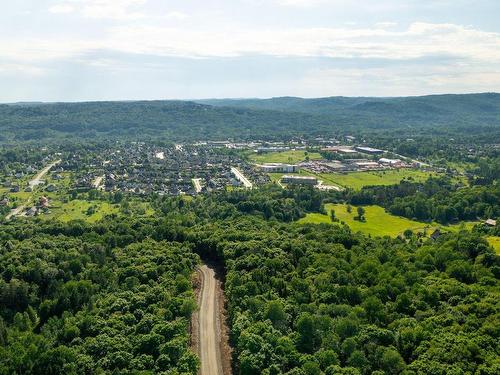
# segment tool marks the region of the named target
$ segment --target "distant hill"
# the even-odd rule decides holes
[[[471,94],[467,95],[445,95],[399,98],[357,98],[337,97],[310,99],[288,97],[268,99],[206,100],[195,102],[179,101],[96,102],[43,104],[37,103],[26,103],[11,105],[0,105],[0,142],[39,141],[119,139],[159,139],[175,141],[207,139],[280,139],[284,137],[301,136],[335,135],[348,132],[357,133],[384,133],[403,136],[424,129],[427,134],[485,134],[492,141],[500,141],[500,94]]]
[[[207,139],[225,139],[232,137],[239,139],[249,139],[272,136],[280,137],[284,134],[296,135],[316,131],[329,131],[327,124],[322,116],[238,108],[223,108],[184,101],[143,101],[141,102],[102,102],[60,103],[28,105],[0,105],[0,142],[7,143],[26,141],[70,141],[116,139],[145,140],[149,139],[177,141]]]
[[[258,109],[301,112],[305,113],[334,115],[336,113],[352,112],[365,113],[381,113],[394,116],[427,116],[440,115],[447,116],[460,114],[493,116],[497,121],[500,113],[500,93],[482,93],[481,94],[443,95],[436,95],[413,97],[379,98],[369,97],[330,97],[309,99],[294,97],[280,97],[268,99],[213,99],[196,101],[199,103],[217,106],[234,107],[241,107]]]

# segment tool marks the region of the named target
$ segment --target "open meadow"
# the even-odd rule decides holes
[[[248,156],[250,161],[256,163],[260,164],[265,163],[286,163],[293,164],[298,163],[304,161],[307,157],[311,160],[321,159],[321,154],[314,152],[309,152],[302,150],[290,150],[288,151],[278,152],[260,153],[262,154],[253,153]]]
[[[328,214],[312,213],[308,214],[297,222],[302,223],[311,223],[316,224],[325,223],[332,224],[330,213],[332,209],[335,211],[335,217],[349,226],[354,232],[358,231],[375,236],[388,236],[395,237],[401,234],[406,230],[409,229],[415,232],[425,232],[429,236],[435,229],[439,228],[445,231],[457,231],[462,228],[469,229],[476,223],[470,222],[446,226],[435,223],[424,223],[393,215],[385,211],[382,207],[374,205],[364,206],[366,220],[362,222],[354,219],[357,215],[357,207],[353,206],[351,212],[348,212],[346,204],[326,204],[325,208]]]
[[[402,169],[398,170],[375,171],[367,172],[332,173],[317,174],[318,178],[324,181],[325,184],[332,185],[336,185],[356,190],[360,190],[363,186],[378,185],[389,185],[398,184],[401,180],[406,179],[416,181],[423,181],[432,176],[437,175],[434,173],[408,169]]]

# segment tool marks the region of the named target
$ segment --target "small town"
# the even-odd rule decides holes
[[[5,217],[42,215],[51,211],[51,195],[84,193],[93,190],[111,193],[119,192],[143,196],[153,194],[174,196],[183,195],[194,195],[230,189],[249,188],[274,182],[284,188],[288,185],[310,185],[322,190],[342,190],[346,187],[335,181],[335,177],[360,172],[376,172],[396,170],[414,170],[439,171],[426,163],[365,145],[356,145],[354,137],[346,136],[343,144],[336,140],[325,140],[321,138],[310,141],[298,140],[282,142],[269,142],[257,141],[236,143],[229,141],[200,141],[189,144],[179,144],[161,146],[143,142],[89,147],[77,151],[63,152],[52,152],[44,147],[46,155],[41,160],[28,164],[17,163],[4,168],[10,172],[0,177],[1,186],[0,207],[11,209]],[[32,201],[30,194],[36,190],[39,194]],[[276,163],[275,158],[287,160]]]

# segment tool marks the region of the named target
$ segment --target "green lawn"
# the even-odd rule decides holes
[[[404,178],[411,178],[415,181],[424,181],[431,176],[435,176],[435,173],[425,172],[418,170],[405,169],[399,170],[392,170],[372,172],[350,172],[345,174],[337,173],[325,173],[317,174],[301,169],[299,174],[307,176],[312,176],[316,177],[323,182],[324,185],[331,185],[359,190],[364,186],[375,185],[390,185],[397,184]],[[270,179],[274,182],[280,179],[285,174],[281,173],[269,173]]]
[[[462,228],[469,229],[476,223],[464,223],[447,226],[440,225],[436,223],[429,224],[411,220],[403,217],[398,217],[386,212],[382,207],[374,205],[370,206],[364,206],[366,221],[362,222],[353,219],[357,216],[356,207],[352,206],[352,213],[347,212],[347,204],[327,204],[325,207],[329,215],[314,213],[309,214],[304,218],[300,219],[298,223],[311,223],[315,224],[324,223],[331,223],[330,214],[331,209],[334,209],[336,217],[348,225],[354,232],[358,231],[375,236],[382,236],[386,235],[395,237],[403,233],[407,228],[417,232],[426,230],[428,235],[438,227],[449,231],[457,231]]]
[[[317,174],[318,178],[324,181],[324,184],[329,184],[342,186],[348,188],[352,188],[359,191],[363,186],[376,185],[389,185],[398,184],[403,179],[411,178],[415,181],[424,181],[436,173],[425,172],[418,170],[402,169],[400,170],[394,170],[366,172],[352,172],[344,174],[338,173]]]
[[[287,163],[294,164],[305,160],[308,155],[311,160],[316,159],[321,159],[321,154],[314,152],[309,152],[302,150],[290,150],[288,151],[278,152],[274,152],[258,154],[257,153],[251,154],[249,156],[250,161],[260,164],[265,163]]]
[[[54,218],[63,222],[67,222],[73,220],[84,220],[92,223],[101,219],[106,215],[119,212],[119,206],[111,204],[107,202],[97,201],[72,200],[59,206],[55,206],[51,208],[51,214],[40,216],[46,219],[50,219]],[[95,207],[95,211],[92,215],[87,215],[87,210],[91,207]]]
[[[500,237],[496,236],[489,236],[491,237],[487,237],[487,239],[489,243],[494,249],[499,256],[500,254]]]

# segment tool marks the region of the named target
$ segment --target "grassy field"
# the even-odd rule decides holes
[[[55,206],[51,208],[51,214],[40,216],[45,219],[56,219],[65,222],[73,220],[84,220],[92,223],[101,219],[106,215],[119,212],[119,205],[113,205],[107,202],[97,201],[72,200],[59,206],[60,207]],[[94,214],[86,214],[90,207],[94,207]]]
[[[331,185],[359,190],[364,186],[375,185],[388,185],[397,184],[404,178],[410,178],[416,181],[424,181],[431,176],[436,176],[436,173],[426,172],[416,170],[405,169],[401,170],[392,170],[373,172],[352,172],[344,174],[338,173],[326,173],[318,174],[310,172],[306,170],[300,170],[299,175],[312,176],[316,177],[323,182],[324,185]],[[271,173],[268,174],[273,182],[278,180],[285,174],[281,173]]]
[[[388,213],[381,207],[376,205],[368,206],[364,206],[366,221],[362,222],[353,219],[357,216],[356,207],[352,206],[352,213],[347,212],[347,205],[343,204],[327,204],[325,207],[329,215],[315,213],[309,214],[304,218],[300,219],[298,223],[312,223],[316,224],[323,223],[332,223],[330,217],[330,211],[333,209],[337,218],[347,224],[354,232],[358,231],[375,236],[382,236],[386,235],[395,237],[403,233],[406,229],[410,229],[415,232],[420,232],[426,230],[429,235],[438,227],[449,231],[457,231],[462,228],[469,229],[476,223],[464,223],[447,226],[440,225],[435,223],[429,224],[415,221],[402,217],[395,216]]]
[[[410,178],[416,181],[424,181],[429,177],[436,174],[417,170],[405,169],[395,170],[365,172],[352,172],[344,174],[335,173],[321,174],[316,175],[319,179],[323,180],[325,184],[332,185],[336,185],[357,190],[360,190],[363,186],[376,185],[390,185],[397,184],[404,178]]]
[[[487,239],[489,243],[495,250],[498,255],[500,255],[500,237],[496,236],[489,236],[491,237],[487,237]]]
[[[321,154],[313,152],[309,152],[302,150],[289,150],[291,151],[276,152],[264,153],[260,154],[254,153],[249,155],[250,161],[261,164],[264,163],[287,163],[294,164],[305,160],[308,155],[311,160],[316,159],[321,159]]]

